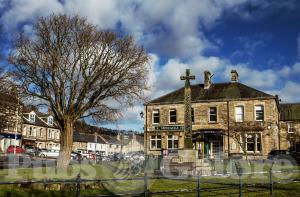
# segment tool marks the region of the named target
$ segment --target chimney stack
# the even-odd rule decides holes
[[[231,73],[231,82],[233,83],[238,82],[238,74],[236,70],[232,70]]]
[[[208,70],[204,71],[204,89],[209,89],[209,88],[211,84],[211,79],[212,75],[211,75],[210,71],[206,71]]]

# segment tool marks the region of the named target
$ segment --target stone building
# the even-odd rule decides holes
[[[280,104],[280,145],[281,149],[293,151],[300,152],[300,103],[287,103],[285,104]]]
[[[123,146],[122,151],[122,153],[137,152],[143,152],[144,150],[144,140],[142,135],[131,132],[132,133],[119,133],[117,136],[117,140],[120,141]]]
[[[29,147],[33,148],[33,147],[41,149],[48,149],[59,148],[60,146],[60,131],[55,122],[52,115],[47,114],[39,112],[35,108],[27,107],[28,108],[24,108],[23,113],[22,136],[22,145],[24,148]]]
[[[0,92],[0,152],[6,152],[7,148],[11,145],[21,146],[21,136],[22,114],[21,116],[22,105],[20,104],[18,99],[16,95],[11,93],[4,92]]]
[[[227,156],[230,154],[240,154],[246,153],[250,156],[266,156],[273,149],[279,149],[279,108],[278,97],[263,92],[238,82],[238,74],[235,70],[231,70],[231,81],[223,83],[213,83],[211,80],[211,72],[205,71],[204,75],[205,82],[202,84],[191,85],[191,101],[192,137],[193,147],[199,159],[206,158],[217,158]],[[177,155],[179,150],[183,150],[185,141],[184,122],[184,95],[185,88],[181,88],[176,90],[144,104],[146,113],[145,122],[144,142],[146,155]]]

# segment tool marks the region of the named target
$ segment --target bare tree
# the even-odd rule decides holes
[[[21,35],[15,42],[15,49],[9,58],[10,63],[14,65],[14,69],[13,74],[22,87],[24,96],[37,98],[50,107],[57,122],[61,130],[60,147],[60,153],[57,162],[58,167],[62,168],[66,167],[69,163],[73,140],[73,130],[74,122],[80,118],[91,117],[98,120],[114,120],[120,112],[116,107],[111,107],[108,102],[115,102],[128,105],[132,105],[136,100],[142,98],[143,92],[146,88],[146,81],[148,74],[148,65],[149,57],[143,48],[136,45],[131,36],[119,37],[113,31],[103,31],[88,23],[85,19],[78,16],[54,15],[44,18],[40,18],[34,26],[35,35],[31,38]]]

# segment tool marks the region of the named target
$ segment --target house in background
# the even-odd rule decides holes
[[[74,131],[73,138],[73,145],[72,149],[75,151],[87,151],[87,140],[85,136],[86,135],[77,131]]]
[[[103,134],[105,135],[100,135],[100,136],[107,145],[107,151],[108,155],[111,155],[115,153],[123,153],[123,146],[121,142],[117,139],[117,135],[109,135]]]
[[[281,149],[293,151],[300,152],[300,103],[286,103],[284,104],[280,104],[280,145]]]
[[[19,102],[18,98],[12,94],[9,94],[1,92],[0,95],[0,152],[6,152],[7,148],[11,145],[15,145],[20,146],[21,144],[21,134],[22,116],[21,114],[22,106]]]
[[[23,113],[22,138],[22,146],[25,148],[29,147],[33,148],[33,147],[41,149],[51,149],[55,148],[56,149],[60,147],[60,131],[55,122],[52,115],[39,112],[36,108],[32,107],[26,107],[23,109]]]
[[[130,132],[128,133],[118,133],[117,138],[118,142],[119,140],[123,146],[122,151],[122,153],[139,152],[143,152],[144,150],[144,139],[143,135],[134,133],[135,132]]]

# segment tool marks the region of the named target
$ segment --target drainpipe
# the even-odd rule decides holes
[[[147,104],[145,107],[145,118],[144,131],[145,141],[144,139],[145,149],[145,155],[147,155],[148,151],[147,143],[148,145],[147,140],[148,140],[147,137]]]
[[[230,154],[230,147],[229,132],[229,101],[227,101],[227,130],[228,134],[227,143],[228,148],[227,146],[228,150],[228,158]]]

